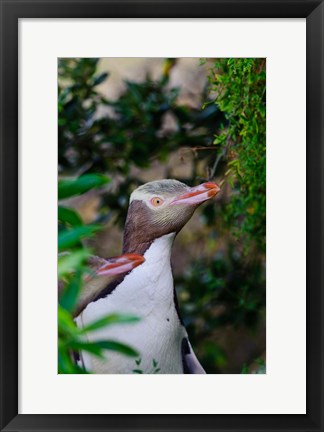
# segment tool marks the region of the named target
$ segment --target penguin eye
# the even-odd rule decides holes
[[[161,198],[159,197],[155,197],[153,198],[152,198],[150,202],[151,202],[152,205],[156,207],[161,206],[164,202],[165,201]]]

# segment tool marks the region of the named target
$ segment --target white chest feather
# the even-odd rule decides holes
[[[88,339],[93,340],[113,339],[130,345],[139,352],[140,364],[136,364],[135,359],[126,357],[113,352],[107,353],[107,361],[98,361],[94,357],[84,356],[85,366],[95,373],[131,373],[135,369],[139,369],[146,373],[154,373],[154,364],[158,363],[155,369],[160,369],[160,373],[182,373],[181,346],[181,339],[186,336],[186,331],[180,323],[174,304],[173,279],[170,261],[171,249],[175,234],[168,234],[154,241],[144,255],[145,261],[142,265],[134,269],[113,292],[106,297],[89,304],[77,320],[78,325],[83,326],[111,313],[130,314],[138,316],[141,320],[135,324],[111,326],[89,334]]]

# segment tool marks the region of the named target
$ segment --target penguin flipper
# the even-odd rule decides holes
[[[188,337],[187,339],[186,337],[182,339],[181,350],[182,355],[183,373],[186,374],[206,374],[205,370],[203,368],[199,362],[189,342]]]

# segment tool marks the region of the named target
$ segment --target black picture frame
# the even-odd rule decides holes
[[[255,0],[251,1],[225,0],[142,1],[76,0],[55,1],[1,0],[1,145],[0,162],[1,166],[0,219],[1,311],[1,431],[77,431],[130,431],[134,430],[153,431],[207,430],[212,431],[324,431],[324,417],[323,413],[324,399],[324,366],[323,249],[323,189],[324,87],[324,6],[322,1],[302,0]],[[23,18],[172,18],[307,18],[307,24],[307,248],[307,413],[303,415],[102,415],[28,415],[18,414],[18,267],[19,262],[18,237],[18,178],[18,19]]]

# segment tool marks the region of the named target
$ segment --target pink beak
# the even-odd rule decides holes
[[[200,185],[190,188],[189,192],[174,199],[169,205],[182,204],[193,205],[197,205],[214,197],[220,191],[220,187],[215,183],[207,182]]]
[[[108,259],[106,264],[100,267],[96,272],[97,276],[116,275],[124,273],[129,271],[142,264],[145,260],[143,256],[136,254],[125,254],[120,256]]]

